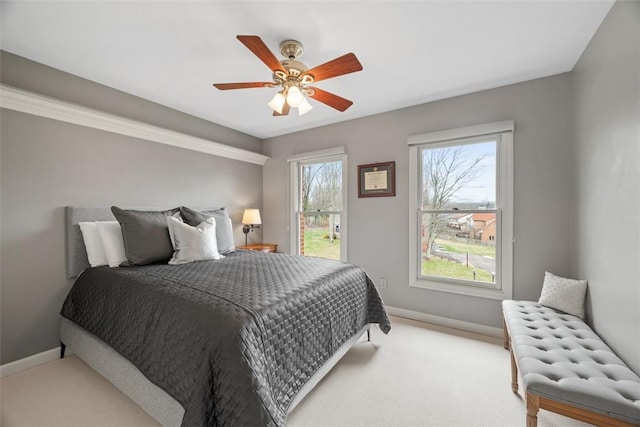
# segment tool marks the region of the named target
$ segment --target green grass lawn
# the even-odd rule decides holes
[[[340,242],[339,238],[332,241],[329,239],[324,237],[328,236],[329,232],[328,228],[310,228],[306,227],[304,235],[304,255],[340,260]]]
[[[468,244],[463,242],[439,239],[434,240],[438,246],[444,250],[449,252],[458,253],[467,253],[474,254],[482,256],[488,256],[495,259],[495,246],[488,246],[470,243]]]
[[[429,260],[424,260],[422,264],[422,274],[425,275],[473,280],[473,268],[464,265],[454,261],[448,260],[434,256]],[[476,281],[492,282],[491,274],[481,269],[476,269]]]

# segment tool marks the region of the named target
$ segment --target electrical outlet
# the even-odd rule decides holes
[[[386,278],[380,278],[379,282],[380,284],[380,288],[382,289],[386,289],[388,284],[388,282]]]

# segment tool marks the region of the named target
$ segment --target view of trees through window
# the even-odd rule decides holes
[[[421,194],[422,235],[421,240],[421,275],[494,283],[496,273],[496,243],[498,239],[496,200],[496,150],[497,144],[495,140],[485,140],[480,142],[424,147],[420,150],[422,175]]]
[[[331,161],[319,163],[302,164],[300,172],[300,199],[299,203],[300,209],[299,215],[300,227],[300,255],[315,256],[339,260],[341,256],[340,246],[342,201],[342,161]]]

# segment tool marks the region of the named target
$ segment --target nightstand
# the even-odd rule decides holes
[[[278,244],[262,243],[256,243],[258,244],[253,244],[238,246],[239,249],[243,249],[255,251],[266,252],[272,252],[272,253],[276,252]]]

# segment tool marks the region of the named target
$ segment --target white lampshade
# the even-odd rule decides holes
[[[299,106],[305,99],[299,88],[295,86],[291,86],[287,92],[286,101],[289,106],[295,108]]]
[[[280,114],[282,114],[285,101],[285,98],[280,91],[274,97],[267,105],[275,111]]]
[[[299,115],[301,115],[305,114],[313,109],[313,107],[308,101],[306,98],[304,98],[302,103],[298,106]]]
[[[255,225],[262,224],[259,209],[245,209],[244,212],[242,220],[242,224],[249,225]]]

